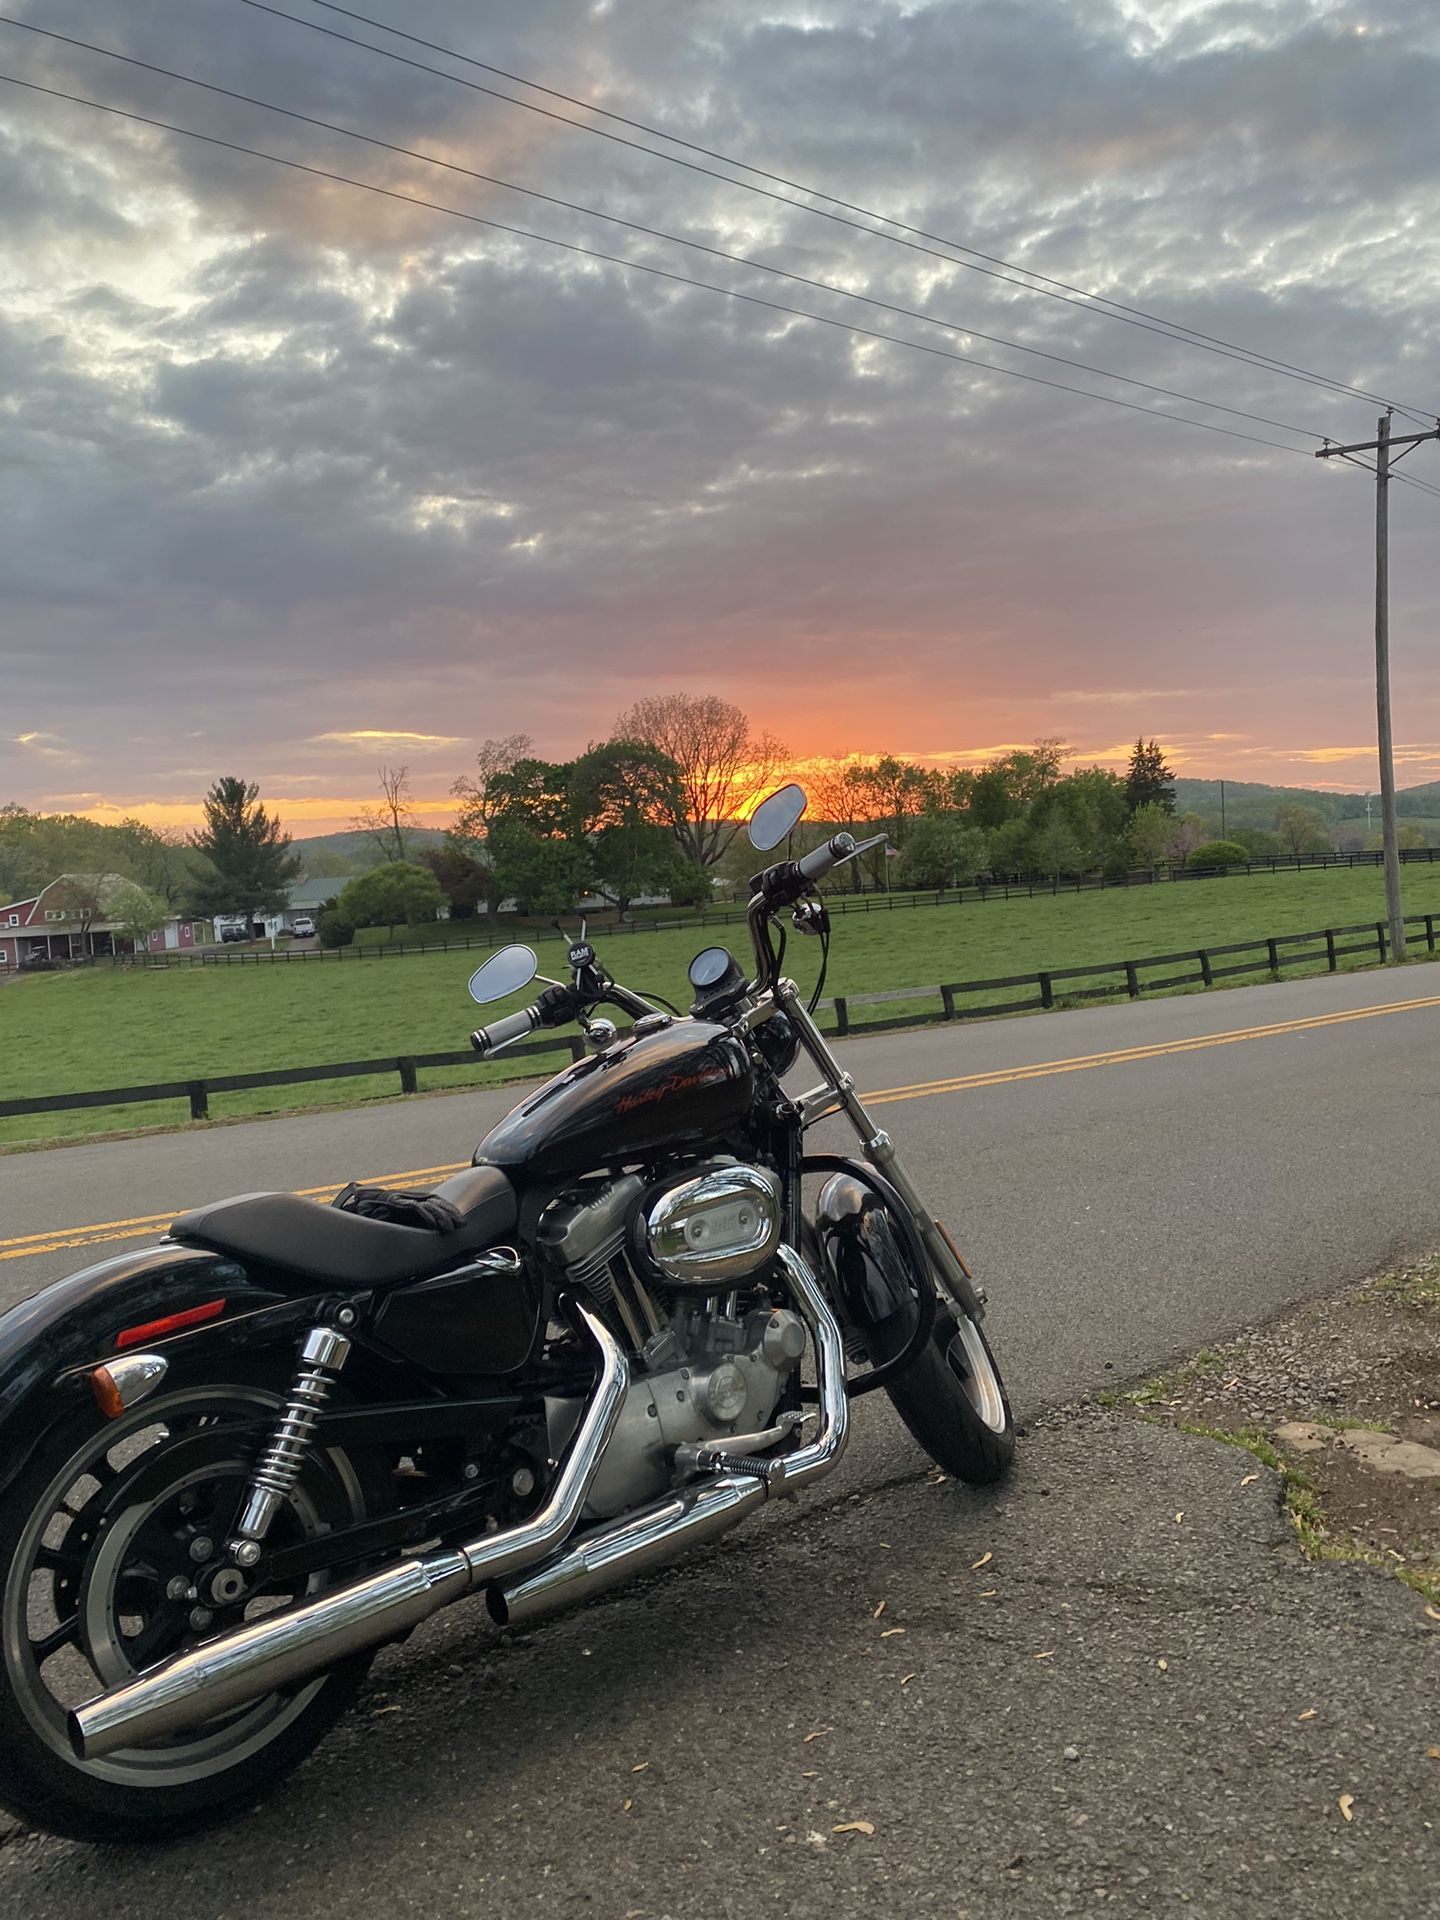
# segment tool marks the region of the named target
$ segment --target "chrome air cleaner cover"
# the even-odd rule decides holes
[[[644,1248],[657,1270],[672,1284],[715,1291],[765,1266],[779,1245],[782,1228],[782,1184],[775,1174],[763,1168],[737,1165],[714,1168],[670,1187],[650,1203],[643,1219]]]

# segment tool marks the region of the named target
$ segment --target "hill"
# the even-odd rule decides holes
[[[293,839],[292,849],[302,860],[307,878],[343,877],[359,873],[381,862],[382,856],[372,837],[363,831],[342,830],[323,835]],[[440,845],[446,839],[443,830],[416,828],[407,836],[416,852]]]

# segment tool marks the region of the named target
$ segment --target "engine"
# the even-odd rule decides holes
[[[677,1446],[738,1442],[737,1451],[748,1451],[771,1424],[805,1348],[805,1327],[797,1314],[767,1301],[760,1280],[781,1235],[780,1182],[764,1170],[733,1165],[714,1165],[651,1187],[637,1174],[582,1184],[550,1204],[539,1222],[536,1244],[558,1279],[584,1289],[632,1354],[632,1384],[589,1495],[586,1519],[608,1518],[668,1491],[685,1473],[675,1464]],[[580,1415],[575,1401],[549,1402],[550,1448],[557,1458]]]

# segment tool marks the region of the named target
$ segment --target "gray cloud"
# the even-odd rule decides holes
[[[306,762],[314,736],[370,730],[453,736],[528,730],[557,750],[584,744],[644,685],[690,684],[736,695],[800,747],[943,749],[1058,730],[1098,739],[1109,691],[1119,736],[1139,717],[1221,765],[1236,731],[1254,756],[1363,738],[1368,507],[1362,479],[596,263],[66,106],[0,91],[0,158],[11,161],[0,272],[0,390],[9,400],[0,474],[0,587],[7,610],[0,791],[38,798],[45,775],[5,740],[53,731],[95,791],[167,798],[195,790],[193,733],[262,777],[353,789],[357,772]],[[1403,398],[1437,392],[1440,25],[1426,6],[1382,0],[1357,36],[1343,13],[1304,3],[1118,8],[1097,0],[824,5],[497,5],[423,0],[402,15],[419,32],[1047,272]],[[1364,437],[1376,410],[1229,362],[599,142],[235,4],[50,0],[31,19],[448,158],[1013,339],[1336,435]],[[459,207],[864,325],[893,326],[842,301],[644,239],[5,30],[0,67]],[[1429,696],[1406,641],[1436,597],[1433,500],[1396,493],[1397,690],[1418,716]],[[1121,395],[1126,391],[908,320],[895,333]]]

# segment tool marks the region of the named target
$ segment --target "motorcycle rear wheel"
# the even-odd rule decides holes
[[[354,1698],[373,1656],[362,1652],[314,1679],[160,1742],[84,1762],[69,1743],[67,1709],[253,1611],[281,1603],[284,1595],[262,1591],[226,1615],[186,1617],[195,1599],[177,1596],[194,1540],[208,1536],[247,1483],[250,1449],[236,1443],[236,1421],[272,1415],[279,1396],[264,1387],[236,1383],[162,1394],[113,1422],[83,1407],[51,1433],[0,1505],[0,1800],[27,1822],[73,1840],[121,1843],[171,1838],[238,1814],[309,1754]],[[367,1516],[366,1480],[343,1454],[312,1454],[275,1529],[296,1540]]]
[[[1016,1447],[1013,1416],[998,1367],[982,1329],[958,1304],[940,1303],[930,1341],[911,1366],[885,1389],[910,1434],[941,1468],[971,1485],[990,1485],[1002,1479],[1010,1467]]]

